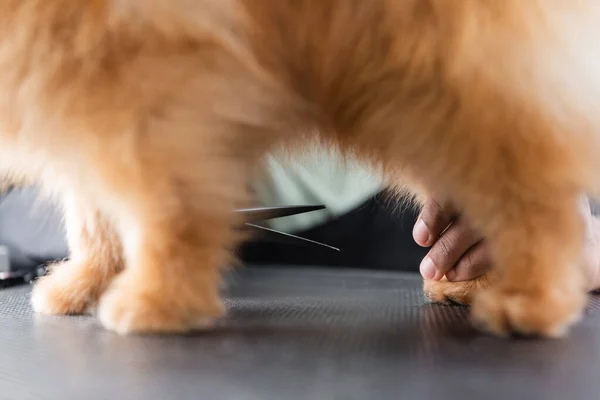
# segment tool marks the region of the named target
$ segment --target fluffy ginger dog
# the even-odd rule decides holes
[[[576,203],[582,194],[599,194],[600,54],[595,38],[600,37],[600,3],[596,0],[67,0],[0,0],[0,164],[14,178],[37,182],[63,205],[71,255],[68,261],[53,266],[51,273],[37,282],[31,295],[34,311],[47,314],[77,314],[95,308],[103,327],[121,333],[172,333],[210,327],[225,311],[219,294],[221,269],[231,264],[241,222],[232,210],[252,201],[245,186],[262,157],[277,145],[293,149],[312,137],[383,170],[392,188],[407,187],[420,198],[445,198],[457,205],[490,242],[496,268],[493,274],[469,283],[425,282],[426,293],[438,301],[460,294],[471,300],[474,323],[497,335],[516,333],[540,336],[560,336],[580,317],[587,300],[580,264],[583,230]]]

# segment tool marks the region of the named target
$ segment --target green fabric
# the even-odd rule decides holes
[[[377,175],[355,162],[344,160],[335,154],[315,149],[292,159],[270,155],[266,158],[266,167],[258,180],[252,185],[262,205],[269,206],[280,206],[324,204],[328,209],[299,215],[270,220],[265,223],[271,228],[290,233],[311,228],[322,224],[331,219],[346,213],[355,208],[376,194],[382,187],[382,181]]]

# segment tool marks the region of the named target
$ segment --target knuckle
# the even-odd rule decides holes
[[[448,236],[443,236],[439,241],[439,250],[440,254],[447,257],[448,256],[452,253],[455,247],[455,245],[454,241],[449,238]]]
[[[471,272],[471,271],[478,261],[478,257],[476,257],[474,253],[477,253],[474,251],[470,251],[465,254],[464,254],[462,259],[461,260],[462,267]]]
[[[466,279],[473,279],[487,272],[492,266],[485,244],[481,243],[477,247],[466,253],[460,263],[460,268]]]
[[[445,269],[450,267],[454,264],[453,261],[453,254],[456,253],[456,245],[454,241],[447,237],[443,237],[436,243],[433,253],[432,251],[432,256],[435,260],[436,264]]]

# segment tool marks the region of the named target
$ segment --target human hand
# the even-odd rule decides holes
[[[580,209],[585,219],[586,231],[585,241],[583,253],[583,264],[586,282],[588,282],[588,289],[592,291],[599,290],[600,288],[600,218],[593,216],[588,199],[584,198],[580,203]]]
[[[486,273],[492,267],[489,250],[482,235],[471,226],[458,212],[451,204],[443,203],[432,200],[428,200],[425,204],[414,227],[413,236],[416,243],[423,247],[430,247],[429,252],[420,264],[420,272],[425,279],[438,280],[445,276],[450,281],[458,281],[471,280]]]
[[[445,275],[449,281],[463,281],[475,279],[489,271],[493,267],[489,248],[483,236],[469,224],[467,220],[458,213],[452,205],[430,200],[425,203],[413,230],[413,236],[418,245],[431,248],[419,267],[424,279],[439,280]],[[586,280],[589,284],[588,289],[595,290],[600,289],[600,219],[592,216],[587,197],[580,201],[580,211],[584,219],[586,227],[586,238],[583,255],[583,262]]]

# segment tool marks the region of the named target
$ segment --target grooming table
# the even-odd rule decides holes
[[[215,332],[174,337],[124,337],[102,330],[94,317],[53,317],[33,315],[28,303],[29,286],[0,289],[0,399],[87,399],[182,399],[231,400],[426,399],[495,399],[560,400],[597,399],[600,395],[600,300],[594,297],[584,321],[565,340],[500,340],[477,333],[469,326],[467,310],[461,307],[427,305],[423,299],[418,276],[403,274],[321,269],[249,268],[231,274],[227,298],[230,315]]]

